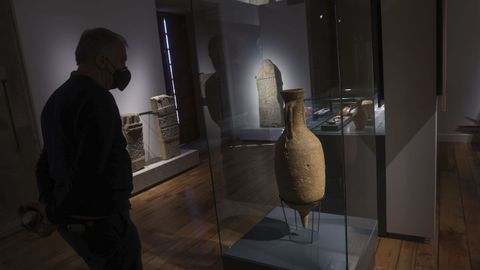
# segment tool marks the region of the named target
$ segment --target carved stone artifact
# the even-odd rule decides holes
[[[304,89],[283,90],[281,94],[285,102],[285,120],[286,126],[282,134],[276,143],[275,148],[275,168],[276,182],[281,199],[291,207],[299,212],[302,222],[305,227],[308,225],[308,216],[311,209],[316,203],[324,197],[325,191],[325,164],[323,148],[321,142],[306,126],[304,112]]]
[[[139,114],[133,113],[129,113],[121,115],[122,121],[122,130],[127,142],[127,151],[129,152],[132,162],[132,169],[134,172],[144,168],[145,164],[145,153],[143,141],[143,125],[140,120]]]
[[[363,100],[358,102],[357,112],[354,116],[353,119],[355,126],[357,130],[363,130],[368,120],[373,118],[374,105],[372,100]]]
[[[261,66],[256,76],[257,87],[259,100],[260,127],[280,127],[284,126],[284,122],[282,110],[282,103],[280,94],[282,87],[281,73],[272,61],[268,59],[262,61]]]
[[[164,95],[159,95],[151,98],[151,105],[153,113],[157,114],[157,124],[155,125],[160,144],[160,155],[162,159],[169,159],[180,154],[179,139],[179,128],[176,111],[175,101],[172,96]]]
[[[165,128],[171,126],[177,125],[177,118],[176,113],[172,113],[164,116],[161,116],[158,118],[159,122],[160,128]]]
[[[348,105],[344,107],[343,108],[341,111],[341,115],[344,116],[350,115],[353,108],[353,106],[352,105]]]

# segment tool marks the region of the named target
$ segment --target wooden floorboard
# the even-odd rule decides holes
[[[382,238],[377,249],[375,260],[376,270],[396,270],[399,258],[402,245],[402,241],[396,239]]]
[[[472,269],[480,269],[480,195],[480,175],[479,168],[480,170],[478,155],[474,154],[471,144],[465,144],[466,151],[467,170],[471,170],[470,178],[465,178],[467,179],[460,178],[464,202],[463,201],[465,221],[467,230],[469,252]]]
[[[459,178],[459,170],[460,166],[457,165],[459,161],[457,157],[461,152],[456,145],[445,145],[441,144],[440,149],[447,149],[442,152],[450,154],[447,167],[439,167],[438,178],[439,208],[440,208],[439,217],[439,234],[440,238],[439,247],[439,269],[470,269],[470,264],[463,205],[462,194]]]
[[[437,269],[436,253],[436,249],[432,244],[426,243],[415,243],[416,247],[415,262],[414,270],[433,270]]]
[[[203,161],[199,166],[132,198],[132,218],[137,225],[142,239],[144,269],[178,269],[221,270],[220,247],[209,165],[207,161]],[[464,144],[440,143],[438,149],[438,223],[439,233],[438,250],[434,243],[419,243],[385,238],[381,238],[378,243],[375,258],[375,269],[382,270],[424,270],[443,269],[447,270],[480,269],[480,144]],[[272,180],[272,157],[273,146],[229,148],[220,153],[221,172],[225,178],[234,180],[216,182],[217,203],[223,247],[231,246],[253,226],[272,208],[279,205],[275,191],[275,184]],[[0,270],[87,270],[85,264],[57,234],[45,239],[41,239],[24,231],[0,240]]]
[[[412,242],[404,241],[402,241],[400,252],[396,269],[401,270],[407,270],[414,269],[415,267],[417,244]]]

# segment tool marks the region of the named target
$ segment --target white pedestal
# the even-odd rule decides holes
[[[303,270],[315,269],[342,270],[364,270],[373,269],[375,250],[377,243],[377,224],[376,220],[348,216],[346,225],[345,216],[325,213],[320,214],[320,224],[314,225],[314,242],[310,243],[298,243],[290,240],[288,233],[295,233],[295,222],[293,209],[285,208],[289,228],[287,232],[284,215],[281,207],[275,207],[272,211],[229,249],[225,251],[224,255],[239,261],[246,261],[256,265],[267,266],[260,269],[280,269]],[[297,233],[303,232],[310,237],[311,229],[303,229],[300,224]],[[346,244],[346,229],[348,233],[348,250]],[[348,251],[348,266],[346,260]]]
[[[167,180],[172,177],[189,169],[199,164],[199,154],[197,150],[180,150],[183,152],[181,154],[172,158],[168,160],[164,160],[145,166],[145,168],[134,173],[133,174],[133,180],[134,188],[132,194],[135,195],[151,187]]]

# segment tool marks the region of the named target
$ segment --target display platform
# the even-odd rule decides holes
[[[321,269],[337,270],[372,269],[374,255],[377,239],[377,221],[371,219],[352,217],[347,217],[349,240],[348,245],[349,249],[348,264],[347,268],[345,229],[345,216],[324,213],[320,213],[320,224],[313,224],[314,232],[313,242],[301,242],[294,240],[290,240],[292,234],[299,235],[304,234],[308,236],[312,229],[296,228],[292,209],[285,208],[291,236],[289,237],[282,208],[277,206],[261,221],[241,239],[225,252],[224,261],[227,269],[239,269],[235,264],[252,269],[283,269],[298,270]],[[319,220],[315,217],[315,223]]]
[[[188,150],[182,149],[181,154],[170,159],[166,160],[162,160],[153,164],[147,165],[142,169],[134,173],[133,174],[133,181],[134,187],[132,195],[135,195],[174,176],[187,170],[199,164],[199,154],[197,150]]]
[[[343,135],[352,136],[352,135],[359,136],[371,136],[372,134],[381,135],[385,135],[385,110],[384,105],[379,108],[375,107],[374,114],[375,112],[374,124],[372,119],[368,120],[365,128],[361,130],[357,130],[355,125],[353,121],[349,121],[344,124]],[[307,120],[308,126],[315,134],[319,136],[326,135],[341,135],[341,130],[336,130],[338,131],[332,130],[328,131],[323,129],[323,124],[326,120],[326,118],[320,118],[316,120]],[[375,129],[373,129],[373,125],[375,125]]]

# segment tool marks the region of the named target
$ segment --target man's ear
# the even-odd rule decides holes
[[[99,68],[104,69],[107,63],[106,62],[106,57],[102,55],[97,55],[95,58],[95,63]]]

